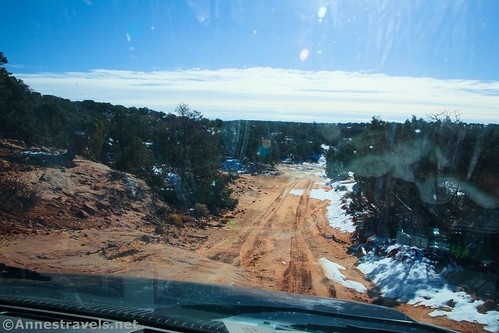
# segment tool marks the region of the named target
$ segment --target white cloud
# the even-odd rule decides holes
[[[90,99],[128,106],[147,107],[160,111],[171,112],[177,104],[183,102],[203,113],[207,118],[282,120],[328,122],[369,121],[375,114],[386,120],[403,121],[413,115],[424,117],[444,110],[459,111],[462,121],[490,123],[499,123],[499,81],[486,82],[469,80],[440,80],[429,78],[393,77],[380,74],[370,74],[354,72],[304,71],[267,68],[250,68],[246,69],[192,70],[142,72],[111,70],[96,70],[88,72],[42,73],[17,75],[35,90],[45,94],[50,94],[74,100]]]

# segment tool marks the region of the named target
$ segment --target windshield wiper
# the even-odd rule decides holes
[[[29,280],[46,281],[50,281],[51,277],[43,275],[33,270],[14,267],[8,266],[0,262],[0,278],[7,278],[20,279]]]

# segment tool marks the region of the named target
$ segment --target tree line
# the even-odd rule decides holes
[[[499,125],[468,124],[452,118],[448,112],[432,116],[431,122],[414,117],[404,123],[389,123],[375,117],[367,128],[356,135],[340,138],[329,150],[327,158],[327,173],[332,178],[340,178],[345,172],[354,171],[357,188],[351,196],[350,211],[358,217],[360,222],[357,235],[362,243],[372,236],[395,238],[399,232],[425,238],[434,250],[443,249],[456,258],[497,265],[497,253],[499,237],[499,179],[497,173],[497,160],[499,156]]]
[[[0,132],[2,137],[22,140],[31,145],[64,148],[73,153],[109,165],[118,170],[131,173],[146,180],[153,189],[165,200],[180,207],[191,207],[197,203],[205,204],[214,214],[221,209],[234,208],[237,202],[230,197],[231,177],[221,172],[219,166],[223,153],[221,149],[219,123],[208,120],[185,104],[179,105],[173,113],[165,114],[145,108],[126,107],[107,103],[98,103],[90,100],[75,102],[53,96],[45,96],[34,91],[22,81],[15,77],[5,69],[6,57],[0,52]],[[168,179],[168,174],[175,174],[180,181],[171,183]]]
[[[127,107],[88,100],[75,102],[62,98],[38,93],[6,70],[7,58],[0,52],[0,136],[22,140],[31,145],[64,148],[72,153],[109,165],[116,169],[134,174],[146,180],[161,198],[172,204],[188,208],[198,203],[205,205],[214,213],[235,207],[238,202],[231,197],[231,185],[235,177],[221,171],[222,162],[229,157],[250,163],[274,164],[286,159],[293,162],[317,159],[322,152],[321,144],[327,142],[333,125],[278,122],[209,120],[185,104],[179,104],[172,113],[158,112],[147,108]]]

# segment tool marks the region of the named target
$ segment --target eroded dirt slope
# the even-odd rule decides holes
[[[217,225],[216,221],[202,221],[176,213],[155,198],[152,192],[145,182],[129,174],[115,171],[104,165],[77,157],[71,166],[59,166],[49,167],[37,165],[27,160],[21,153],[26,147],[4,146],[0,150],[0,262],[9,265],[43,271],[97,274],[112,274],[243,285],[249,285],[238,266],[224,265],[192,251],[208,237],[207,224]]]

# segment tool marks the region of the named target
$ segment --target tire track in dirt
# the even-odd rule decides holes
[[[289,265],[284,274],[281,283],[281,289],[288,292],[323,296],[336,297],[336,292],[334,286],[328,279],[322,278],[324,274],[320,268],[316,265],[317,259],[312,250],[309,246],[311,233],[309,224],[314,222],[309,221],[310,217],[309,212],[311,208],[309,204],[310,194],[314,183],[309,179],[305,191],[301,197],[299,204],[296,210],[296,217],[293,226],[293,237],[291,238],[290,257]]]
[[[322,258],[327,258],[348,268],[343,273],[348,279],[359,282],[371,288],[372,284],[364,279],[363,275],[355,266],[356,258],[347,254],[347,249],[351,242],[350,236],[331,228],[325,214],[328,202],[310,198],[317,177],[309,173],[297,172],[287,167],[283,177],[264,180],[258,179],[259,188],[285,188],[278,195],[277,190],[262,193],[265,197],[250,195],[241,214],[236,216],[241,222],[236,230],[225,231],[214,235],[213,242],[200,250],[206,255],[215,254],[210,258],[240,266],[238,273],[247,286],[272,290],[321,296],[368,303],[372,301],[367,293],[360,293],[336,283],[327,278],[318,260]],[[399,309],[421,321],[454,329],[458,327],[466,332],[481,331],[482,326],[464,322],[454,322],[448,319],[432,318],[428,316],[430,309],[405,305]],[[305,190],[299,198],[295,193],[289,194],[292,188]],[[240,284],[241,280],[233,280]],[[223,269],[216,273],[223,273]]]
[[[299,228],[304,225],[308,214],[309,194],[313,183],[308,180],[305,192],[301,195],[299,203],[296,210],[295,219],[293,223],[293,235],[291,239],[290,252],[290,258],[288,268],[285,270],[281,284],[281,288],[285,291],[306,294],[310,294],[312,291],[312,273],[307,268],[305,263],[309,259],[307,254],[303,248],[303,242],[301,242],[300,232]]]
[[[291,190],[297,188],[302,188],[303,180],[295,180],[286,186],[279,196],[263,215],[261,220],[254,227],[240,248],[240,265],[245,269],[246,273],[261,285],[268,287],[275,288],[280,280],[283,273],[283,268],[281,264],[287,262],[289,250],[292,225],[288,222],[295,219],[295,212],[292,208],[297,196],[289,194]],[[292,217],[288,218],[291,213]]]
[[[239,253],[240,265],[248,269],[255,267],[258,260],[261,256],[265,254],[267,246],[263,243],[269,244],[271,241],[272,234],[269,229],[270,229],[273,219],[278,211],[289,195],[289,193],[299,182],[295,180],[283,189],[277,198],[272,203],[267,210],[263,213],[259,219],[260,221],[255,221],[256,226],[250,230],[245,239],[241,244]]]
[[[273,178],[274,184],[279,184],[279,190],[258,191],[263,196],[257,196],[253,203],[260,211],[253,209],[251,204],[244,214],[238,216],[238,229],[224,232],[214,238],[217,242],[208,243],[198,251],[207,255],[210,259],[240,267],[247,278],[257,286],[282,291],[328,297],[337,297],[337,292],[334,282],[326,277],[322,267],[318,262],[320,257],[329,256],[329,251],[344,253],[344,244],[332,244],[325,237],[324,231],[320,230],[323,224],[328,224],[321,217],[324,213],[325,204],[309,197],[317,179],[309,175],[295,174],[290,177],[286,177],[277,182]],[[260,179],[259,189],[267,188],[268,184],[265,179]],[[302,190],[301,195],[289,192],[293,189]],[[262,207],[262,199],[267,199],[267,204]]]
[[[320,256],[312,241],[322,237],[315,224],[316,216],[322,208],[315,204],[311,204],[310,193],[315,183],[314,179],[298,177],[290,180],[261,214],[252,213],[246,215],[244,220],[240,222],[240,228],[234,236],[227,234],[228,238],[202,250],[211,259],[241,267],[244,271],[246,276],[257,285],[275,290],[321,296],[336,297],[336,291],[332,282],[326,278],[322,269],[317,263]],[[289,193],[293,189],[300,189],[304,192],[299,196]]]
[[[280,207],[288,195],[290,190],[294,188],[298,181],[294,181],[285,187],[263,213],[250,217],[240,224],[244,224],[237,239],[228,245],[223,241],[212,248],[207,250],[210,259],[234,265],[251,266],[251,262],[255,258],[253,249],[262,245],[262,240],[258,237],[267,224],[270,222],[275,213]],[[215,251],[215,253],[210,255],[209,253]],[[220,248],[222,250],[216,250]]]

